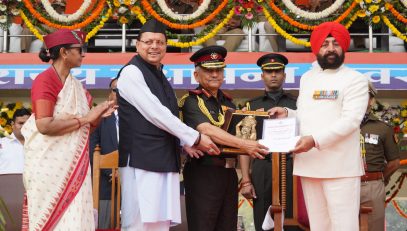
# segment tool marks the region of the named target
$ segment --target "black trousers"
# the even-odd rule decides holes
[[[272,170],[272,162],[269,160],[260,160],[257,159],[253,160],[251,177],[253,185],[254,186],[257,198],[252,201],[254,206],[253,211],[255,227],[256,231],[263,231],[262,226],[264,219],[266,212],[267,214],[268,209],[272,202],[272,178],[271,174]],[[286,194],[286,203],[285,218],[292,218],[293,216],[293,161],[291,157],[287,157],[286,168]],[[294,227],[284,227],[284,230],[301,230]]]
[[[185,166],[183,174],[184,174],[185,190],[186,208],[188,224],[188,230],[193,231],[232,231],[237,230],[238,196],[238,180],[235,168],[225,168],[214,166],[203,165],[196,162],[188,162]]]

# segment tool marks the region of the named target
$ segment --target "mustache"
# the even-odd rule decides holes
[[[330,52],[326,54],[322,57],[327,58],[329,56],[334,55],[336,59],[337,58],[340,56],[335,52]]]

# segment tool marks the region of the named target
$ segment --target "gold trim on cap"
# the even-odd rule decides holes
[[[222,68],[226,66],[227,65],[223,62],[206,62],[202,63],[199,65],[205,68]]]
[[[273,65],[275,65],[279,67],[277,68],[282,68],[286,66],[282,63],[278,62],[269,62],[271,63],[266,63],[261,65],[261,68],[264,69],[268,66]]]

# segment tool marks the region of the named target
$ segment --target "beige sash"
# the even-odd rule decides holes
[[[29,230],[52,230],[55,226],[79,191],[86,176],[89,164],[88,142],[89,130],[89,124],[83,126],[79,129],[67,134],[60,136],[49,136],[41,134],[36,127],[34,114],[32,115],[22,128],[22,132],[25,138],[25,163],[23,176],[25,188],[27,194]],[[61,91],[58,96],[53,115],[54,119],[63,119],[75,115],[80,117],[85,115],[89,112],[89,107],[83,86],[77,79],[69,75]]]

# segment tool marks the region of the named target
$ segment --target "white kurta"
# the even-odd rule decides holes
[[[155,222],[168,220],[172,223],[181,223],[179,183],[179,174],[171,172],[167,173],[157,173],[129,167],[120,168],[122,180],[122,227],[133,226],[141,216],[141,222]],[[182,123],[177,117],[173,115],[169,109],[162,105],[158,98],[151,92],[145,81],[142,73],[139,68],[133,65],[129,65],[124,68],[121,73],[117,85],[119,90],[120,96],[132,105],[150,122],[159,128],[179,138],[183,144],[191,147],[198,137],[198,132]],[[136,204],[137,208],[132,207]]]
[[[0,174],[22,174],[24,165],[24,149],[23,145],[19,142],[13,133],[9,137],[5,137],[0,139]]]
[[[364,75],[347,67],[343,66],[335,70],[323,70],[315,62],[312,69],[304,74],[301,79],[299,96],[297,102],[297,108],[296,115],[300,124],[300,132],[302,136],[312,135],[319,148],[313,148],[307,152],[295,155],[294,164],[294,175],[309,177],[322,178],[351,177],[360,176],[364,174],[363,167],[363,163],[361,159],[359,142],[360,124],[366,110],[368,101],[368,80]],[[337,91],[337,99],[314,99],[313,95],[317,91]],[[295,115],[295,111],[289,110],[289,116]]]

